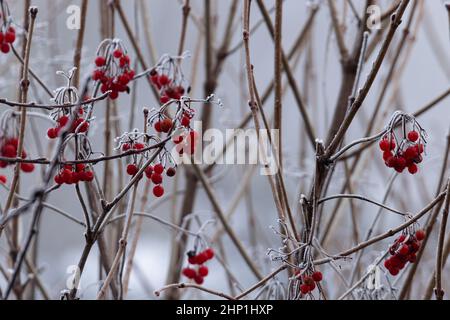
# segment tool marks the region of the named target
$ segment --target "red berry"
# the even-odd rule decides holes
[[[410,164],[412,165],[408,166],[408,169],[409,173],[414,175],[415,174],[418,172],[418,168],[416,164],[412,163],[414,164]]]
[[[309,290],[312,291],[316,288],[316,286],[315,282],[312,282],[309,286]]]
[[[409,251],[410,251],[409,246],[405,244],[406,245],[404,245],[400,248],[399,253],[404,256],[408,255]]]
[[[69,117],[65,115],[63,116],[61,116],[58,120],[59,125],[62,127],[63,127],[68,123],[69,119]]]
[[[183,140],[183,136],[179,135],[181,136],[174,136],[173,139],[172,139],[175,144],[178,144],[182,142]]]
[[[161,104],[165,104],[170,101],[170,98],[168,96],[164,95],[163,94],[160,98],[160,102]]]
[[[7,180],[6,176],[2,175],[0,175],[0,183],[5,184],[6,184]]]
[[[16,37],[15,32],[12,31],[15,30],[11,28],[5,33],[4,37],[4,41],[7,43],[11,44],[15,41]]]
[[[308,294],[310,291],[310,286],[305,284],[303,284],[300,286],[300,290],[302,294]]]
[[[149,179],[151,179],[152,173],[153,175],[153,168],[150,164],[145,170],[146,177]]]
[[[385,151],[390,151],[390,143],[387,139],[383,139],[379,142],[379,146],[381,150],[387,152]]]
[[[113,100],[116,100],[118,98],[119,94],[117,91],[113,91],[109,93],[109,97]]]
[[[118,49],[117,49],[113,51],[113,56],[116,58],[121,58],[123,54],[122,50]]]
[[[386,269],[390,269],[391,267],[391,263],[390,259],[386,259],[384,262],[384,265]]]
[[[211,260],[214,256],[214,250],[212,248],[208,248],[204,250],[204,252],[208,260]]]
[[[190,119],[188,117],[184,116],[183,116],[181,121],[181,125],[185,127],[188,127],[190,124]]]
[[[201,264],[205,263],[208,259],[208,257],[205,252],[202,252],[198,254],[196,259],[197,263],[197,264]]]
[[[403,172],[406,167],[406,159],[404,157],[400,156],[399,156],[397,157],[396,158],[396,163],[394,169],[398,172],[400,173]]]
[[[415,263],[417,261],[417,257],[416,254],[411,254],[408,259],[409,262],[411,263]]]
[[[167,75],[163,74],[161,76],[160,74],[158,81],[161,86],[164,86],[170,83],[170,80]]]
[[[84,174],[84,180],[88,182],[92,181],[94,177],[94,175],[92,171],[86,171]]]
[[[4,35],[3,32],[0,32],[0,43],[2,43],[4,39]]]
[[[98,56],[95,60],[95,63],[97,67],[100,67],[105,65],[106,63],[106,58],[102,56]]]
[[[21,163],[20,167],[22,171],[25,171],[23,172],[28,173],[33,172],[35,167],[33,163]]]
[[[127,152],[125,151],[129,151],[131,147],[129,143],[124,143],[122,146],[122,151]]]
[[[203,284],[204,280],[205,279],[201,276],[197,275],[194,279],[194,281],[197,282],[195,283],[199,285]]]
[[[425,231],[423,230],[417,230],[415,234],[416,237],[418,241],[423,241],[425,239],[426,235]]]
[[[164,188],[160,185],[156,185],[153,189],[153,193],[155,197],[162,197],[164,194]]]
[[[398,275],[399,271],[400,271],[399,268],[394,268],[394,267],[390,269],[389,270],[390,274],[394,276]]]
[[[383,159],[384,161],[388,161],[389,159],[393,157],[393,155],[391,151],[384,151],[383,154]]]
[[[416,131],[410,131],[407,136],[408,136],[408,140],[410,140],[412,142],[416,142],[419,138],[419,133]]]
[[[418,242],[416,241],[412,241],[410,245],[412,253],[416,253],[419,250],[420,246]]]
[[[156,132],[162,132],[161,123],[161,121],[157,121],[154,125],[154,128]]]
[[[196,273],[194,269],[190,268],[185,268],[182,270],[182,274],[186,277],[190,279],[193,279],[196,275]]]
[[[128,55],[125,55],[121,57],[119,61],[119,65],[122,69],[123,68],[130,64],[130,59]],[[131,80],[134,76],[134,75],[133,73],[132,76],[130,78]]]
[[[127,169],[127,173],[128,175],[133,176],[138,172],[138,169],[136,165],[134,164],[128,164]]]
[[[312,275],[312,279],[316,282],[318,282],[322,281],[323,277],[322,273],[319,271],[315,271]]]
[[[197,257],[194,253],[193,255],[189,255],[188,257],[188,261],[189,263],[194,265],[197,264]]]
[[[7,43],[3,42],[0,47],[0,49],[3,53],[7,54],[10,50],[10,45]]]
[[[57,132],[55,128],[49,128],[47,132],[47,135],[49,139],[55,139],[57,136]]]
[[[203,277],[206,277],[207,276],[209,272],[208,267],[204,266],[200,266],[198,270],[198,274]]]
[[[164,168],[163,165],[158,163],[158,164],[155,165],[153,169],[155,173],[160,174],[162,174],[164,172]]]
[[[418,152],[417,148],[413,147],[410,147],[406,149],[404,153],[405,158],[410,159],[415,159],[419,155]]]
[[[159,174],[155,172],[151,175],[151,179],[154,184],[157,185],[161,184],[163,179],[161,174]]]
[[[176,175],[176,169],[172,167],[170,167],[169,169],[168,167],[166,174],[168,177],[172,177]]]

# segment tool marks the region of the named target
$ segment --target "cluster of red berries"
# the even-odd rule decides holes
[[[413,263],[416,261],[416,254],[420,247],[420,242],[425,239],[426,233],[422,230],[418,230],[413,234],[401,234],[395,241],[393,245],[389,249],[389,253],[392,256],[385,260],[384,264],[385,268],[389,271],[391,275],[396,276],[405,266],[408,262]]]
[[[316,287],[316,283],[318,283],[322,281],[323,277],[322,273],[319,271],[315,271],[309,274],[305,274],[301,275],[298,272],[298,278],[301,282],[300,288],[300,292],[304,295],[311,293]]]
[[[162,164],[158,163],[153,166],[151,165],[145,168],[145,174],[148,179],[152,181],[155,186],[153,188],[153,192],[154,196],[159,198],[163,196],[165,191],[162,185],[163,181],[163,174],[165,170],[168,177],[172,177],[176,175],[176,170],[173,166],[166,169]],[[139,170],[138,166],[134,163],[128,164],[126,170],[128,175],[133,176],[137,174]]]
[[[186,90],[182,85],[178,84],[166,74],[162,73],[158,73],[155,69],[150,72],[150,80],[155,87],[160,91],[160,101],[163,105],[172,99],[176,100],[180,100],[182,96]]]
[[[420,137],[418,131],[410,131],[407,136],[407,139],[401,143],[396,150],[397,145],[396,144],[395,139],[392,134],[383,137],[379,143],[379,147],[383,153],[383,159],[387,167],[392,168],[398,172],[401,173],[407,168],[410,174],[415,174],[419,171],[417,165],[423,161],[424,146],[419,139]]]
[[[83,109],[80,108],[79,114],[76,118],[72,123],[70,130],[71,133],[74,133],[77,129],[78,127],[78,132],[81,133],[87,132],[89,128],[89,122],[80,117],[83,113]],[[62,128],[69,122],[69,118],[67,115],[63,115],[57,119],[57,126],[52,128],[48,128],[47,134],[48,138],[53,139],[57,138]]]
[[[61,169],[60,173],[55,176],[54,179],[55,183],[60,184],[58,185],[65,184],[75,184],[81,181],[89,182],[93,180],[94,176],[93,172],[90,170],[88,170],[84,164],[77,164],[75,165],[66,165]]]
[[[0,155],[4,157],[11,158],[16,158],[17,154],[18,144],[18,139],[16,138],[9,138],[2,141],[0,149]],[[23,172],[28,173],[33,172],[35,167],[33,163],[29,163],[23,162],[21,163],[20,164],[20,168]],[[6,168],[9,164],[11,164],[6,161],[0,161],[0,168]],[[21,158],[24,159],[27,157],[27,154],[24,148],[22,151]]]
[[[0,29],[0,51],[5,54],[9,53],[12,44],[15,42],[16,38],[16,33],[15,28],[11,26],[7,26],[3,32],[1,28]],[[0,17],[1,19],[1,15],[0,13]]]
[[[128,84],[135,77],[135,71],[130,68],[130,58],[121,49],[117,48],[112,53],[112,57],[98,56],[95,60],[95,64],[97,68],[93,71],[92,78],[95,81],[100,81],[101,85],[100,89],[103,94],[110,90],[109,97],[114,100],[118,98],[120,92],[129,92]],[[114,68],[110,66],[114,63]],[[115,70],[116,72],[111,72],[111,70]]]
[[[187,253],[189,265],[191,266],[183,268],[182,273],[187,278],[195,281],[199,285],[203,284],[204,278],[208,275],[209,271],[208,267],[203,264],[210,260],[214,257],[214,252],[212,248],[208,248],[197,254],[193,251],[190,251]]]

